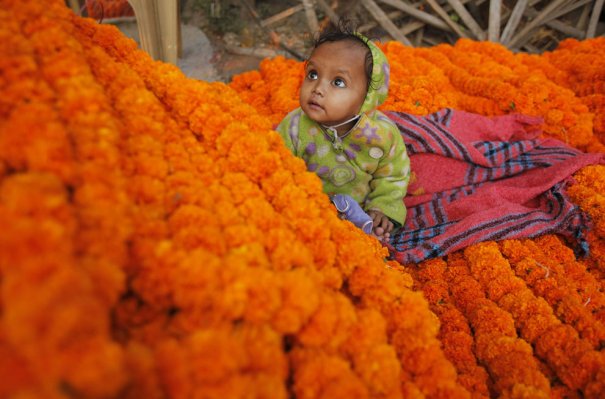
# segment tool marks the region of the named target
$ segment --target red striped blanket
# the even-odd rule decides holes
[[[555,139],[538,138],[540,118],[517,115],[489,117],[449,109],[445,109],[427,116],[416,116],[402,113],[386,112],[387,116],[397,124],[404,138],[411,161],[412,177],[405,202],[409,212],[404,226],[392,236],[389,247],[393,258],[402,263],[415,263],[434,257],[442,256],[477,242],[510,238],[527,238],[549,233],[561,234],[573,240],[578,253],[587,252],[588,248],[584,238],[585,231],[589,226],[589,217],[570,201],[565,193],[565,187],[570,181],[570,176],[583,166],[604,162],[605,154],[585,154]]]

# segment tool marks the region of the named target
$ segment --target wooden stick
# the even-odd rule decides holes
[[[591,16],[589,22],[588,27],[586,31],[586,38],[594,38],[596,33],[596,29],[603,6],[605,0],[596,0]]]
[[[406,35],[407,35],[414,32],[415,31],[420,30],[424,30],[425,24],[419,21],[412,21],[414,22],[406,23],[405,26],[400,30]]]
[[[294,6],[265,19],[261,22],[261,26],[265,27],[286,18],[300,11],[304,8],[302,4],[301,4]]]
[[[435,46],[439,44],[440,44],[440,42],[430,37],[425,36],[422,40],[430,46]]]
[[[473,17],[476,21],[483,23],[484,18],[481,13],[479,6],[476,1],[471,1],[465,6],[469,12]],[[483,30],[483,25],[481,25],[481,26]]]
[[[159,22],[157,16],[157,5],[155,1],[133,0],[128,0],[136,14],[138,30],[142,49],[149,53],[152,58],[156,60],[161,60],[163,56],[162,51],[161,38],[161,34],[159,26]]]
[[[593,2],[595,0],[567,0],[570,4],[566,5],[562,5],[559,9],[555,10],[544,19],[545,22],[552,20],[557,19],[562,16],[570,13],[578,8],[579,8]],[[542,0],[530,0],[529,2],[526,0],[521,0],[516,3],[516,7],[524,2],[529,5],[525,8],[524,15],[532,19],[536,17],[540,13],[532,7],[536,4]],[[502,20],[507,19],[506,9],[505,12],[502,16]],[[584,11],[587,8],[585,6]]]
[[[178,9],[177,14],[178,21],[177,22],[177,30],[178,28],[177,37],[177,60],[183,56],[183,49],[182,26],[182,6],[185,0],[177,0],[177,5]]]
[[[490,0],[489,12],[488,35],[488,40],[494,42],[498,42],[500,34],[501,10],[501,0]]]
[[[528,43],[527,43],[522,46],[524,48],[531,53],[539,54],[540,53],[540,49]]]
[[[330,20],[334,25],[338,25],[340,18],[337,14],[329,5],[325,0],[315,0],[319,6],[326,14]]]
[[[550,15],[544,18],[543,23],[551,28],[563,33],[566,35],[575,37],[579,39],[583,39],[585,34],[582,30],[569,25],[555,19],[571,12],[580,7],[584,6],[593,1],[594,0],[580,0],[558,10],[553,11]],[[530,18],[535,18],[540,13],[531,6],[525,10],[525,15]]]
[[[404,24],[404,27],[399,30],[406,36],[416,31],[425,27],[427,25],[422,22],[418,21],[412,21]],[[365,24],[358,28],[359,32],[363,33],[370,30],[378,25],[375,21],[372,21],[366,24]],[[388,18],[392,20],[400,17],[404,14],[399,11],[395,11],[387,14]]]
[[[424,28],[422,28],[418,30],[414,38],[414,46],[417,47],[421,46],[424,35]]]
[[[586,30],[590,14],[591,9],[590,5],[586,4],[583,9],[579,18],[578,19],[576,26],[577,29]]]
[[[411,42],[387,16],[381,8],[372,0],[361,0],[362,4],[368,11],[395,40],[399,41],[405,45],[412,46]]]
[[[375,20],[373,20],[359,27],[357,30],[361,33],[368,31],[373,28],[379,25],[378,24]],[[400,18],[404,14],[400,11],[394,11],[387,13],[387,17],[392,20],[394,20]],[[405,34],[410,33],[409,32],[405,33],[405,29],[401,29],[401,31]],[[406,28],[407,26],[409,24],[406,24]]]
[[[177,65],[179,51],[178,46],[178,40],[180,21],[178,2],[178,0],[164,0],[162,1],[157,1],[157,18],[159,25],[161,37],[160,38],[160,44],[162,48],[162,61]]]
[[[335,12],[340,15],[354,15],[360,10],[361,2],[360,0],[348,0],[344,1],[338,0],[332,0],[336,5]]]
[[[558,20],[547,21],[546,25],[553,29],[554,29],[568,36],[574,37],[578,39],[584,39],[585,31],[578,29],[573,26],[564,23]]]
[[[468,35],[464,33],[456,23],[449,18],[449,16],[443,8],[438,4],[436,0],[426,0],[429,4],[447,25],[459,36],[464,38],[468,38]]]
[[[456,12],[460,17],[464,23],[478,40],[485,40],[485,33],[460,1],[461,0],[446,0]]]
[[[428,13],[419,10],[413,6],[403,2],[402,0],[380,0],[380,2],[389,5],[406,13],[412,16],[425,23],[440,29],[448,31],[452,31],[450,27],[440,19]]]
[[[301,0],[304,8],[308,24],[312,34],[313,35],[319,32],[319,25],[317,17],[315,13],[314,6],[312,0]]]
[[[571,2],[573,3],[563,7],[562,6],[559,10],[555,10],[547,19],[548,20],[552,19],[556,19],[573,11],[580,7],[584,6],[586,4],[591,3],[595,0],[578,0],[580,1]]]
[[[552,19],[557,19],[564,15],[568,14],[576,9],[594,1],[595,0],[580,0],[578,1],[554,11],[544,18],[544,22],[554,20]],[[534,18],[538,16],[539,12],[532,7],[531,3],[530,6],[526,8],[525,15],[530,18]]]
[[[435,27],[441,29],[451,31],[451,28],[447,25],[440,19],[429,13],[417,9],[418,4],[411,4],[405,3],[401,0],[379,0],[380,2],[388,5],[402,11],[407,14],[427,24]]]
[[[542,10],[541,10],[539,14],[511,39],[509,43],[509,47],[513,47],[523,43],[529,36],[534,29],[538,26],[555,10],[563,4],[566,0],[554,0],[554,1]]]
[[[258,48],[254,47],[250,48],[237,46],[233,45],[225,44],[225,49],[229,52],[233,54],[251,56],[261,58],[272,58],[278,55],[284,55],[283,52],[279,52],[275,50],[264,48]]]
[[[500,38],[500,42],[505,45],[507,45],[511,38],[514,32],[517,28],[520,21],[524,13],[528,3],[528,0],[521,0],[517,1],[510,17],[504,29]]]
[[[541,38],[541,42],[542,41],[548,40],[541,46],[540,45],[539,52],[542,53],[550,49],[554,49],[551,47],[556,47],[559,41],[552,31],[548,31],[548,33]]]

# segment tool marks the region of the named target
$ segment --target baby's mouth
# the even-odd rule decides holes
[[[309,101],[308,104],[310,108],[320,110],[324,108],[321,105],[314,101]]]

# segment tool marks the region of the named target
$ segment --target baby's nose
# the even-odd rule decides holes
[[[325,90],[324,86],[320,80],[318,80],[313,87],[313,93],[315,93],[319,95],[323,95],[325,91]]]

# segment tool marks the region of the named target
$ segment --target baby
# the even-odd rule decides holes
[[[300,107],[288,114],[277,128],[288,148],[306,162],[308,170],[316,173],[322,179],[324,191],[329,195],[342,194],[350,196],[365,210],[373,222],[373,232],[381,242],[388,241],[394,228],[402,225],[406,216],[406,209],[403,202],[407,189],[410,173],[409,160],[401,134],[393,122],[376,108],[388,97],[389,66],[385,55],[374,43],[341,23],[338,28],[323,32],[317,40],[311,55],[305,65],[305,77],[300,90]]]

